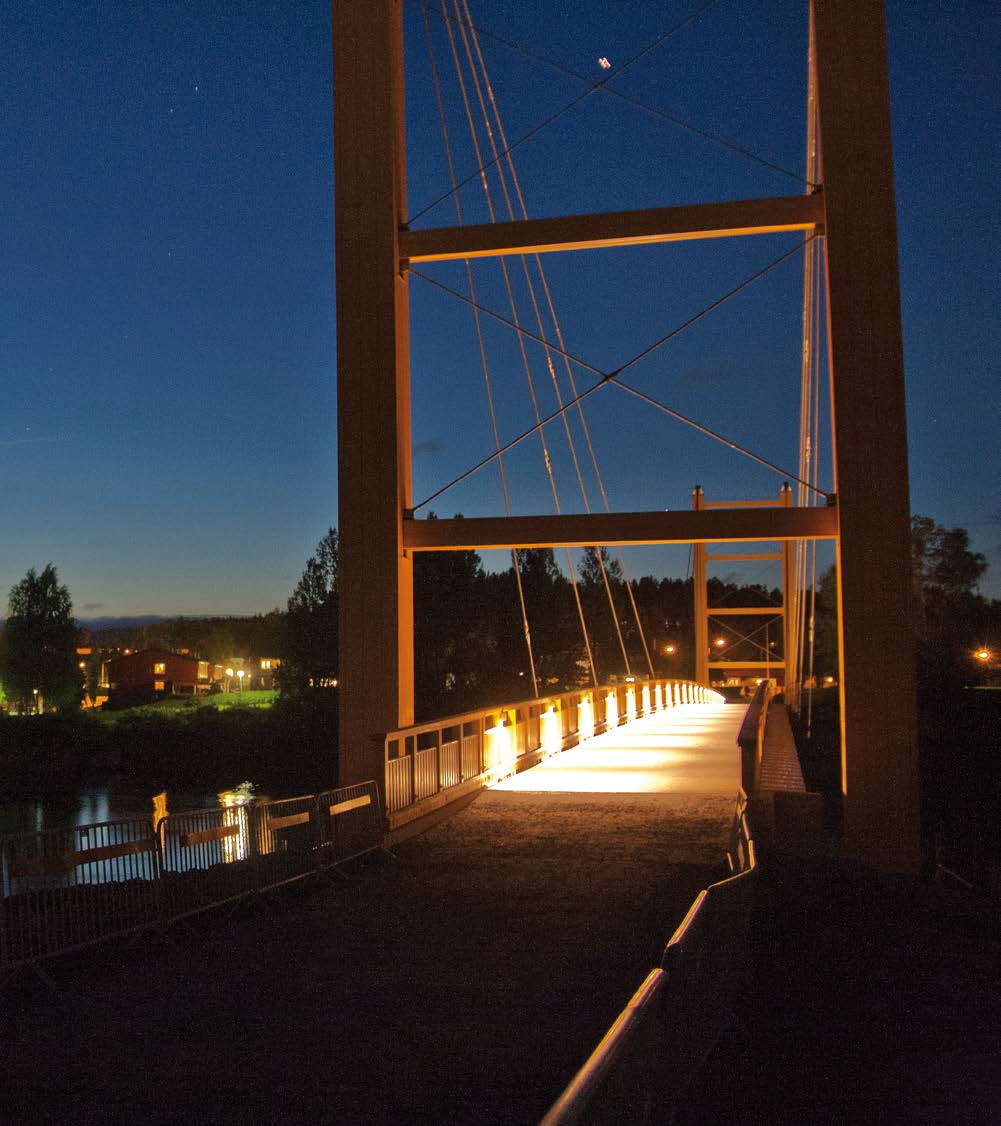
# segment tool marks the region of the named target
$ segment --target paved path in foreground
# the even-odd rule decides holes
[[[701,725],[713,708],[686,707],[670,712],[686,728],[666,751],[658,747],[657,723],[645,720],[629,733],[610,770],[642,793],[487,792],[460,814],[398,847],[398,859],[356,864],[346,880],[325,878],[171,932],[173,943],[104,947],[51,967],[65,991],[56,997],[29,981],[0,999],[0,1122],[156,1123],[533,1123],[544,1113],[652,966],[699,889],[720,876],[734,799],[737,752],[732,739],[720,762],[699,748]],[[659,756],[676,781],[650,793],[651,756]],[[743,708],[715,708],[724,727],[739,723]],[[596,763],[586,752],[583,773],[594,780]]]

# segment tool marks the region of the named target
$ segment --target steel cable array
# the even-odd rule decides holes
[[[541,306],[527,255],[518,255],[537,329],[535,333],[521,322],[506,261],[499,259],[511,317],[499,313],[478,301],[469,258],[465,260],[468,296],[412,268],[410,273],[472,307],[495,450],[414,506],[419,510],[496,459],[507,516],[512,512],[502,456],[532,434],[537,434],[556,513],[560,513],[560,501],[544,427],[561,420],[585,510],[592,511],[567,413],[575,407],[606,512],[611,510],[582,406],[583,400],[601,387],[611,384],[797,484],[800,505],[829,499],[818,484],[817,453],[819,434],[819,350],[815,343],[820,317],[820,262],[815,235],[810,235],[608,373],[566,350],[553,298],[539,254],[532,255],[542,292]],[[794,474],[622,380],[623,373],[802,249],[804,255],[803,369],[802,374],[799,472]],[[513,142],[508,142],[479,41],[481,31],[472,20],[467,0],[446,0],[429,10],[444,23],[477,168],[461,181],[457,176],[425,0],[420,3],[449,172],[450,189],[410,217],[414,221],[451,196],[459,225],[464,224],[458,190],[479,176],[491,222],[498,221],[487,175],[491,169],[497,178],[510,221],[529,218],[512,153],[599,89],[625,102],[807,185],[808,192],[817,185],[820,168],[815,119],[815,80],[811,42],[806,176],[802,177],[730,141],[704,131],[607,86],[611,80],[714,7],[718,0],[711,0],[651,42]],[[484,314],[515,331],[535,421],[533,426],[501,445],[480,316]],[[786,610],[792,614],[796,654],[786,654],[788,683],[799,686],[804,659],[799,652],[808,634],[812,646],[812,605],[808,630],[805,596],[808,545],[800,540],[796,549],[794,601]],[[542,345],[558,408],[543,416],[525,344],[528,339]],[[518,550],[511,550],[535,694],[539,692]],[[570,552],[565,550],[593,682],[599,681]],[[632,671],[601,549],[597,558],[627,673]],[[482,32],[532,60],[585,82],[587,77],[545,59],[500,36]],[[619,563],[651,675],[654,670],[620,549]],[[599,376],[599,382],[579,392],[571,366],[575,363]],[[572,395],[564,400],[553,357],[561,357]],[[490,155],[486,158],[471,103],[477,103]],[[816,545],[813,541],[811,592],[816,583]],[[551,320],[553,341],[543,322],[542,304]]]

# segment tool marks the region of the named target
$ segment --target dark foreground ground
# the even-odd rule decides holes
[[[298,886],[227,915],[205,915],[171,931],[170,941],[103,947],[48,966],[62,988],[56,996],[27,977],[0,997],[0,1123],[82,1123],[532,1123],[544,1113],[661,954],[664,944],[699,889],[720,876],[732,804],[729,798],[658,795],[544,795],[488,793],[455,818],[397,847],[398,859],[356,863],[347,876]]]
[[[206,914],[161,942],[106,947],[48,965],[63,989],[56,995],[27,977],[0,997],[0,1123],[534,1123],[544,1113],[652,966],[698,889],[718,876],[732,803],[719,797],[487,794],[454,819],[398,847],[397,861],[375,858],[338,877],[299,886],[230,914]],[[674,1121],[689,1126],[707,1123],[1001,1123],[1001,930],[997,904],[937,885],[875,876],[840,859],[766,856],[750,936],[750,968],[732,1026],[683,1100]]]
[[[736,1021],[689,1092],[676,1121],[681,1126],[729,1122],[793,1126],[804,1123],[913,1124],[1001,1124],[1001,910],[988,900],[931,882],[878,876],[844,860],[773,855],[765,857],[750,941],[750,963],[746,991],[737,1001]]]

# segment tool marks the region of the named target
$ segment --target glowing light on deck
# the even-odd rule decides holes
[[[542,749],[547,756],[555,755],[562,749],[562,735],[560,719],[553,704],[540,716],[541,724],[541,733],[540,733]]]
[[[578,705],[578,731],[580,740],[587,740],[593,738],[595,729],[592,697],[586,696]]]
[[[491,763],[496,766],[513,769],[517,757],[512,728],[506,724],[503,716],[496,725],[486,730],[486,742],[487,762]]]

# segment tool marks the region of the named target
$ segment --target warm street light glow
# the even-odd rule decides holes
[[[992,655],[989,649],[983,648],[975,652],[975,658],[982,662],[986,662],[990,660]]]
[[[167,791],[162,791],[158,794],[154,795],[151,800],[153,805],[152,824],[155,829],[158,825],[160,820],[168,816],[168,795]]]
[[[726,643],[726,639],[722,637],[717,637],[714,641],[714,645],[718,648],[725,647]]]
[[[550,704],[546,711],[541,716],[541,745],[546,755],[552,755],[558,753],[562,747],[561,720],[555,709],[554,705]]]
[[[606,729],[610,730],[618,725],[619,719],[617,696],[614,691],[608,693],[605,698],[605,715]]]
[[[578,731],[580,740],[587,740],[594,737],[595,730],[593,704],[590,696],[586,696],[578,703]]]
[[[664,647],[664,654],[671,655],[677,652],[677,646],[673,644],[669,644]]]
[[[513,770],[517,757],[517,752],[512,729],[505,724],[503,715],[494,726],[486,730],[486,759],[492,766]]]

